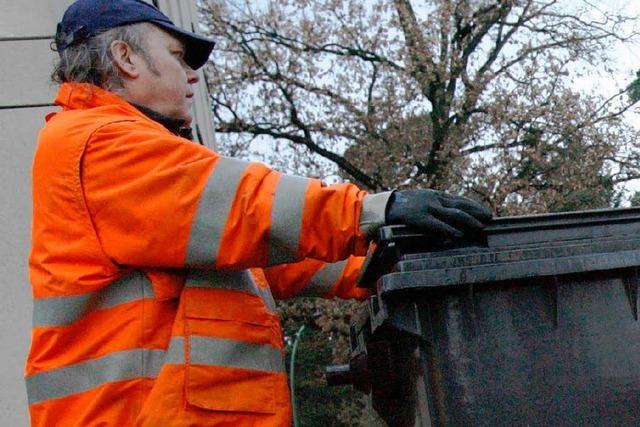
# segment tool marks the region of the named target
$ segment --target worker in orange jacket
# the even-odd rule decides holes
[[[354,286],[370,234],[385,223],[409,224],[436,238],[456,238],[482,227],[492,216],[485,208],[470,200],[428,190],[416,190],[369,194],[350,184],[327,186],[317,180],[285,175],[259,164],[224,157],[186,138],[191,120],[192,85],[199,80],[194,70],[205,64],[214,42],[176,27],[164,14],[142,0],[78,0],[69,7],[57,29],[56,45],[61,58],[54,75],[61,85],[55,102],[62,110],[49,116],[40,134],[33,169],[33,242],[29,265],[34,301],[32,341],[25,372],[32,426],[131,426],[290,426],[290,401],[283,361],[283,339],[274,299],[303,295],[365,299],[366,293]]]

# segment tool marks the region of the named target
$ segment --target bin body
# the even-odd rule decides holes
[[[638,289],[640,258],[640,210],[629,209],[500,219],[488,229],[485,242],[464,247],[429,249],[418,236],[382,236],[368,268],[380,270],[379,261],[386,258],[387,271],[382,271],[376,283],[376,294],[370,301],[368,319],[352,326],[352,357],[367,360],[360,387],[369,393],[374,410],[391,426],[610,425],[640,425],[640,324],[638,320]]]

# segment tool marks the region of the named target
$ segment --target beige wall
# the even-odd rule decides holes
[[[32,309],[27,269],[30,234],[31,200],[30,177],[31,161],[39,128],[43,125],[45,113],[56,109],[52,104],[56,88],[48,82],[55,55],[49,48],[55,32],[55,26],[72,0],[0,0],[0,93],[0,194],[2,202],[0,211],[0,344],[0,426],[28,426],[26,396],[22,374],[29,343]],[[208,97],[202,78],[194,108],[195,124],[204,144],[213,147],[214,133],[209,113]],[[191,29],[195,10],[195,0],[158,0],[159,6],[179,24]]]

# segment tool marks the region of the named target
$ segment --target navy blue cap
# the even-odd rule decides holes
[[[76,0],[66,11],[60,23],[58,23],[55,41],[57,51],[61,52],[70,46],[88,39],[106,30],[120,26],[143,22],[150,22],[169,32],[183,41],[185,45],[185,62],[193,69],[199,68],[205,64],[214,46],[214,42],[209,39],[179,28],[170,19],[154,6],[141,0]]]

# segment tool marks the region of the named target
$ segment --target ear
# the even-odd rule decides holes
[[[117,67],[122,77],[133,79],[137,78],[140,74],[140,65],[137,59],[137,55],[133,51],[131,47],[125,42],[120,40],[114,40],[109,47],[113,60]]]

